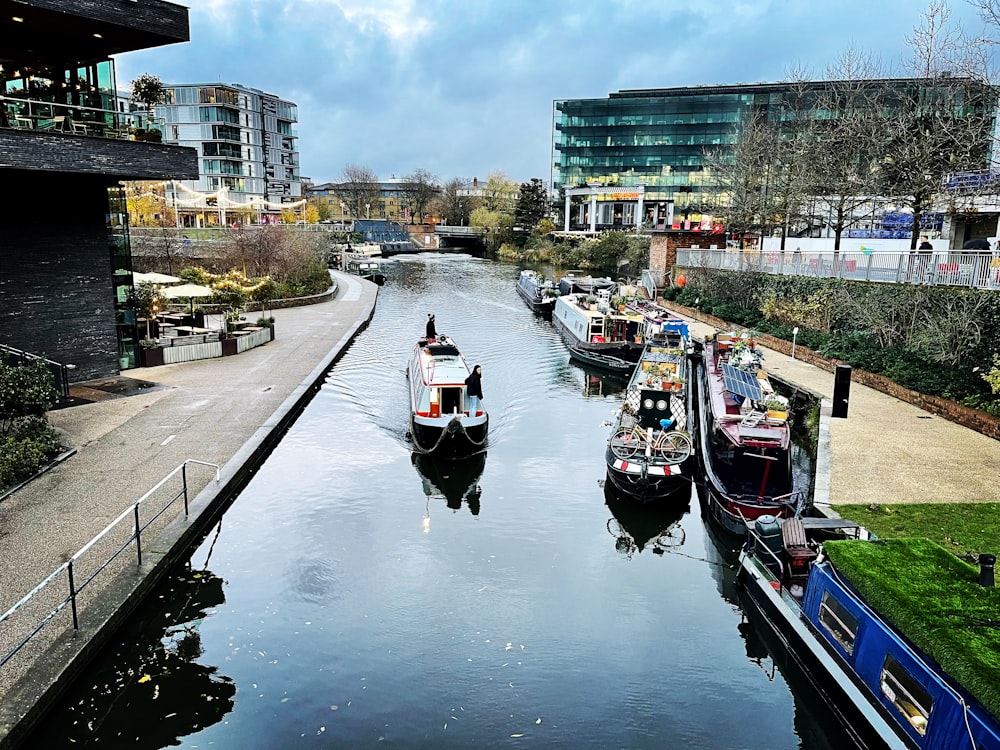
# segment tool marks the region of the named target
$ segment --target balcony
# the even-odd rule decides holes
[[[0,95],[0,168],[106,175],[120,179],[142,180],[169,177],[177,179],[197,179],[197,152],[193,149],[160,144],[163,124],[153,119],[156,135],[150,138],[148,131],[134,132],[124,123],[125,113],[91,107]]]

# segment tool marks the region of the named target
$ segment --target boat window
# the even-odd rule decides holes
[[[853,649],[858,627],[858,619],[841,604],[830,592],[825,591],[820,604],[819,621],[821,625],[845,650],[849,655],[853,655]]]
[[[921,737],[926,734],[928,719],[933,703],[932,698],[903,668],[891,655],[887,655],[882,670],[880,684],[882,693]]]

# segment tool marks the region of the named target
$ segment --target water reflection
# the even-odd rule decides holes
[[[571,360],[569,364],[582,372],[584,379],[583,395],[587,397],[598,396],[609,396],[621,394],[626,390],[629,378],[596,370]]]
[[[199,630],[202,621],[225,602],[223,580],[206,569],[193,571],[189,566],[179,570],[148,598],[141,618],[133,618],[121,635],[119,651],[110,649],[94,663],[98,666],[64,697],[65,710],[59,721],[44,725],[32,739],[36,747],[123,747],[127,746],[162,747],[179,744],[178,740],[219,722],[233,709],[236,687],[232,679],[217,672],[217,667],[198,663],[204,651]]]
[[[436,458],[430,455],[413,452],[410,458],[421,479],[424,493],[429,498],[444,498],[448,507],[454,510],[460,509],[464,501],[473,515],[479,515],[480,508],[481,488],[478,483],[485,467],[486,452],[455,460],[445,460]]]
[[[664,500],[662,504],[640,504],[616,492],[612,484],[606,481],[604,485],[606,505],[613,515],[607,522],[608,531],[615,539],[615,547],[618,552],[628,558],[650,546],[654,554],[662,554],[666,551],[682,547],[687,537],[680,520],[689,512],[690,487],[685,487]]]

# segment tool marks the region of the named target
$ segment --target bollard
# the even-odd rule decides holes
[[[835,418],[847,418],[848,412],[851,378],[852,369],[850,365],[836,365],[831,416]]]
[[[994,571],[996,556],[991,554],[979,554],[980,573],[979,578],[979,584],[984,587],[994,587]]]

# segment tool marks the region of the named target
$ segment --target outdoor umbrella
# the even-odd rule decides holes
[[[191,312],[193,315],[194,309],[194,298],[199,297],[210,297],[214,294],[214,290],[204,286],[193,284],[184,284],[177,286],[166,287],[160,290],[161,296],[171,299],[184,298],[190,298]]]
[[[133,272],[133,277],[134,283],[171,284],[182,281],[179,277],[169,275],[156,272],[145,273]]]

